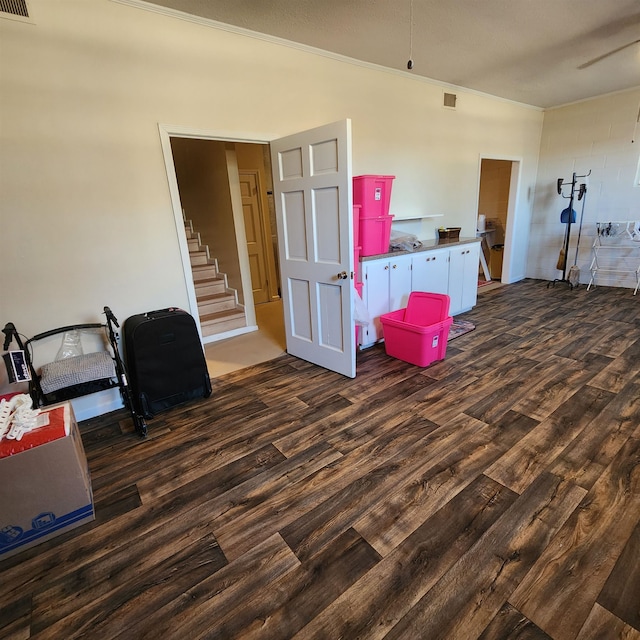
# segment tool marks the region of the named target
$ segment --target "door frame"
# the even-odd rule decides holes
[[[478,173],[476,211],[476,220],[478,214],[482,167],[482,160],[498,160],[511,162],[511,167],[508,204],[507,211],[507,222],[505,230],[501,282],[507,284],[514,282],[520,279],[514,272],[514,249],[516,230],[518,228],[519,218],[518,202],[521,183],[522,165],[522,157],[504,155],[480,154],[478,164]]]
[[[247,326],[216,336],[203,337],[202,334],[186,234],[184,229],[183,214],[170,138],[174,137],[225,142],[238,142],[260,144],[270,144],[269,136],[257,135],[253,136],[219,131],[205,131],[183,126],[159,123],[158,126],[177,234],[190,313],[195,319],[201,341],[204,344],[218,340],[258,330],[254,306],[247,248],[241,206],[238,212],[234,206],[234,222],[236,229],[236,237],[240,266]],[[272,134],[271,139],[278,138],[277,134]]]

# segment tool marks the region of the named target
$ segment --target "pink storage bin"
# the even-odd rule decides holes
[[[389,252],[391,225],[394,216],[362,217],[361,215],[360,220],[360,235],[361,256],[369,256],[387,253]]]
[[[356,289],[358,284],[362,284],[361,277],[361,268],[360,259],[362,247],[358,246],[354,246],[354,265],[355,279]],[[362,293],[360,290],[360,294]]]
[[[386,354],[390,356],[424,368],[434,362],[445,358],[449,331],[453,318],[449,317],[439,322],[426,326],[417,325],[405,322],[405,308],[379,316],[382,323]]]
[[[411,292],[406,309],[397,310],[380,316],[384,336],[386,353],[391,356],[424,368],[433,362],[445,359],[449,330],[454,318],[449,316],[450,299],[448,295],[424,292]]]
[[[361,216],[372,217],[389,215],[389,211],[392,187],[395,176],[372,175],[353,176],[353,200],[354,204],[361,205]]]
[[[353,243],[355,247],[359,247],[359,223],[360,219],[361,205],[354,205],[352,210],[353,218]]]

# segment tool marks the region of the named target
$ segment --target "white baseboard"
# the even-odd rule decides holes
[[[77,398],[71,400],[75,415],[78,422],[99,416],[124,407],[118,387],[101,392]]]
[[[257,325],[252,325],[235,329],[222,333],[209,336],[203,337],[203,344],[207,344],[215,342],[237,336],[259,330]]]

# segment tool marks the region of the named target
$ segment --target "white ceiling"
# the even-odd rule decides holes
[[[550,107],[640,85],[640,0],[412,0],[398,0],[150,0],[153,4],[321,49],[359,60],[407,72],[412,40],[413,74],[539,107]]]

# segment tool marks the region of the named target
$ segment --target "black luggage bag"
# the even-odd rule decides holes
[[[124,325],[124,352],[135,404],[139,412],[147,418],[151,418],[158,413],[195,398],[211,396],[211,384],[203,351],[195,321],[191,315],[180,309],[171,308],[134,315],[127,319]]]

